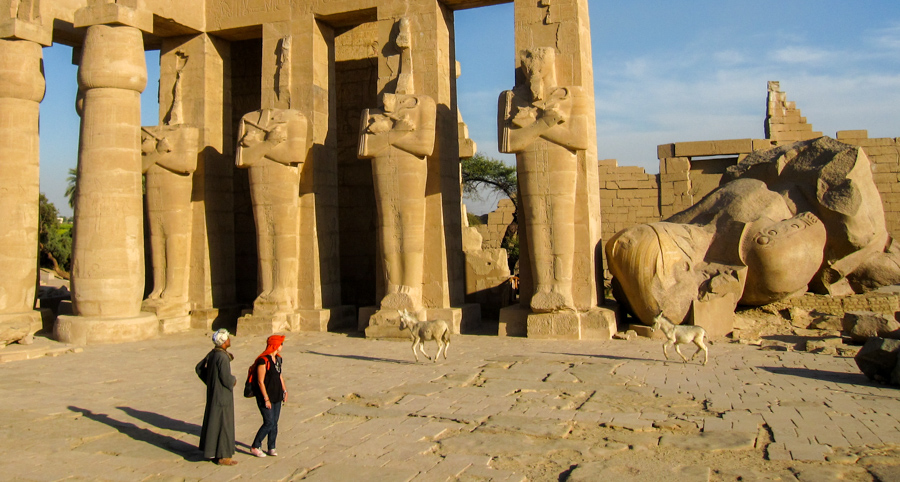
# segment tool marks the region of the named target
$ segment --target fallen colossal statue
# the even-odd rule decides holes
[[[635,226],[616,233],[606,245],[607,260],[617,291],[639,319],[648,326],[659,312],[677,323],[685,319],[693,302],[732,294],[735,304],[762,305],[810,291],[823,294],[840,295],[859,293],[900,281],[900,247],[894,246],[887,230],[880,196],[872,177],[869,159],[861,149],[824,137],[753,153],[728,169],[719,186],[695,205],[661,222]]]

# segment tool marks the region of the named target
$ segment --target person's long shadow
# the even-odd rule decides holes
[[[139,410],[130,407],[120,406],[115,407],[133,418],[140,420],[159,428],[181,432],[199,437],[202,427],[199,425],[171,418],[157,413]]]
[[[322,356],[330,357],[334,357],[366,361],[374,361],[390,363],[401,364],[413,364],[412,361],[401,360],[372,357],[357,355],[343,355],[323,353],[314,351],[306,351],[305,353]]]
[[[180,456],[189,461],[196,462],[205,460],[196,446],[183,441],[142,428],[130,423],[121,421],[101,413],[96,413],[90,410],[73,406],[68,406],[69,411],[81,413],[84,417],[109,426],[123,434],[135,440],[153,445]]]
[[[157,413],[139,410],[129,407],[119,406],[121,407],[115,407],[132,417],[159,428],[181,432],[199,437],[203,428],[199,425],[171,418]],[[242,452],[249,453],[250,446],[242,442],[236,441],[236,446],[242,446],[248,450]]]

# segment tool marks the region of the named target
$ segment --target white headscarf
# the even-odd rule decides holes
[[[227,341],[229,337],[229,333],[226,329],[222,328],[212,334],[212,340],[216,346],[221,346]]]

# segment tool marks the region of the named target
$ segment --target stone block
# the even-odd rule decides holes
[[[10,18],[0,22],[0,38],[5,39],[18,39],[31,41],[46,46],[52,46],[52,22],[30,21],[14,18]]]
[[[675,156],[682,157],[721,155],[746,153],[753,152],[752,139],[738,139],[736,140],[727,140],[707,141],[685,142],[675,144]]]
[[[0,347],[25,339],[29,339],[43,326],[42,322],[41,313],[37,311],[30,311],[26,312],[9,314],[0,314]]]
[[[681,172],[686,172],[690,170],[690,159],[686,157],[674,157],[665,159],[665,174],[671,174]]]
[[[138,6],[136,1],[133,7],[118,3],[96,2],[75,11],[74,24],[78,28],[101,24],[118,24],[130,26],[148,33],[153,32],[153,12]]]
[[[842,331],[851,337],[855,342],[865,342],[872,337],[879,337],[900,339],[900,324],[893,317],[878,313],[866,311],[851,311],[844,314],[842,321]]]
[[[291,331],[292,326],[299,326],[299,314],[295,313],[287,313],[259,314],[253,313],[242,316],[238,319],[237,326],[234,333],[236,336],[251,335],[266,335]]]
[[[478,321],[470,320],[476,324],[480,324],[480,311],[477,310],[478,305],[471,304],[467,304],[465,313],[463,308],[458,307],[444,308],[426,308],[425,320],[442,320],[446,321],[452,334],[460,334],[463,324],[463,317],[464,313],[472,317],[477,317]],[[476,316],[475,311],[478,311]]]
[[[729,293],[724,296],[710,299],[706,301],[693,300],[690,318],[693,325],[700,326],[704,328],[711,339],[723,338],[732,332],[734,324],[734,311],[736,304],[733,294]]]
[[[409,335],[408,331],[399,329],[399,319],[400,315],[398,310],[382,309],[373,313],[369,319],[369,323],[365,330],[366,338],[383,339],[408,339]]]
[[[752,142],[752,147],[753,151],[762,150],[768,149],[774,147],[773,142],[768,139],[753,139]]]
[[[363,333],[369,325],[370,319],[377,311],[377,307],[372,306],[359,307],[357,318],[358,320],[357,330]]]
[[[864,139],[868,138],[868,134],[867,130],[844,130],[836,132],[836,139],[843,142],[847,139]]]
[[[615,168],[618,166],[617,161],[616,159],[601,159],[603,160],[598,160],[598,166],[601,167],[611,168]]]
[[[675,157],[675,144],[670,143],[666,144],[658,145],[657,150],[657,158],[662,160],[662,159]]]
[[[328,331],[328,325],[331,318],[331,311],[326,309],[312,309],[308,310],[298,310],[296,319],[297,323],[296,326],[291,326],[291,331],[304,331],[321,332]]]
[[[580,339],[580,320],[577,312],[557,312],[555,313],[533,313],[527,316],[527,337],[538,339],[561,339],[576,340]]]
[[[159,324],[159,330],[160,334],[182,333],[191,330],[191,323],[192,319],[190,314],[180,316],[170,317],[158,320]]]
[[[66,315],[59,316],[54,326],[54,338],[60,342],[83,345],[91,344],[117,343],[146,340],[158,337],[159,333],[159,321],[153,313],[141,312],[138,316],[123,318],[101,318]]]
[[[615,307],[605,306],[595,308],[588,311],[579,313],[581,333],[581,340],[609,340],[615,334],[617,326],[616,314],[617,310]]]
[[[897,363],[898,351],[900,351],[900,340],[887,339],[878,337],[874,337],[869,339],[863,347],[854,358],[859,368],[866,377],[872,380],[887,382],[893,377]]]
[[[531,311],[527,308],[519,304],[507,307],[501,309],[499,315],[498,336],[518,336],[522,337],[527,336],[527,319]]]

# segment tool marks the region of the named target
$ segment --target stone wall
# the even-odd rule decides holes
[[[810,293],[801,296],[770,304],[768,307],[779,310],[794,307],[810,311],[816,311],[836,315],[841,315],[846,312],[855,311],[866,311],[882,313],[892,315],[900,310],[900,293],[871,292],[865,294],[845,296],[834,296],[818,295]]]
[[[615,233],[632,225],[654,222],[660,219],[660,202],[659,176],[646,173],[644,169],[636,166],[618,166],[617,161],[613,159],[598,161],[600,186],[601,220],[602,239],[607,239]],[[605,257],[603,261],[604,279],[609,279]]]
[[[515,208],[511,200],[505,198],[498,201],[498,206],[496,210],[488,214],[488,218],[487,223],[475,227],[479,232],[483,238],[482,245],[483,249],[499,249],[508,226],[513,222],[514,218]]]
[[[900,142],[899,138],[868,138],[867,130],[848,130],[837,132],[835,137],[838,141],[861,147],[867,155],[872,164],[873,177],[882,199],[888,231],[894,239],[900,241],[900,181]]]

